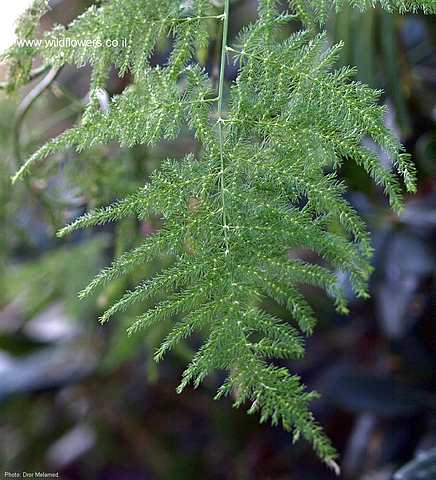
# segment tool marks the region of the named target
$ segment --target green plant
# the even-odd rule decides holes
[[[316,320],[313,311],[298,288],[302,284],[316,285],[334,298],[338,312],[347,313],[347,304],[333,270],[347,272],[357,295],[366,299],[371,253],[370,241],[365,225],[343,196],[346,188],[336,175],[343,161],[355,161],[383,188],[396,212],[401,210],[403,193],[396,173],[383,168],[376,154],[361,144],[368,136],[389,155],[408,192],[415,192],[415,169],[404,149],[383,123],[384,108],[376,104],[381,93],[351,80],[354,70],[349,67],[333,70],[342,45],[329,46],[325,35],[317,31],[325,22],[329,8],[350,4],[364,9],[377,3],[388,10],[436,12],[436,1],[291,1],[289,14],[277,0],[259,0],[258,21],[243,29],[232,48],[229,40],[230,0],[224,0],[222,8],[205,0],[109,0],[99,7],[92,7],[67,28],[55,27],[38,45],[22,41],[33,35],[35,21],[47,5],[39,0],[18,28],[19,41],[6,55],[13,63],[10,89],[23,84],[31,74],[31,58],[40,54],[47,65],[57,68],[67,63],[93,65],[90,101],[79,123],[38,150],[15,174],[14,181],[25,175],[33,164],[70,146],[80,151],[115,140],[128,147],[176,138],[183,127],[190,127],[200,147],[182,160],[167,160],[142,189],[108,207],[88,212],[58,233],[62,237],[78,229],[117,221],[133,214],[140,220],[160,216],[164,225],[135,248],[120,255],[83,290],[82,297],[160,256],[170,256],[172,263],[124,295],[101,316],[103,322],[138,302],[152,305],[132,323],[129,333],[151,328],[164,320],[177,319],[155,354],[156,360],[198,329],[206,339],[184,372],[179,392],[192,382],[197,387],[210,372],[224,369],[228,374],[216,397],[234,393],[237,406],[250,402],[249,413],[260,412],[262,422],[268,419],[294,434],[295,441],[301,434],[328,465],[337,470],[335,450],[314,419],[308,404],[316,395],[305,390],[298,377],[273,363],[273,359],[301,358],[305,349],[302,336],[312,333]],[[221,54],[217,87],[202,67],[199,52],[207,47],[213,22],[221,23]],[[121,76],[130,71],[133,84],[107,104],[102,99],[110,65],[115,65]],[[289,309],[301,331],[263,309],[260,301],[267,296]],[[157,43],[168,36],[173,43],[167,64],[151,67],[148,61]],[[291,249],[309,248],[323,258],[323,265],[308,263],[290,256]],[[239,64],[239,76],[228,91],[224,80],[227,56]],[[287,28],[291,22],[301,22],[304,28],[289,36]]]

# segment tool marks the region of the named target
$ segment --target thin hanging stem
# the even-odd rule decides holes
[[[13,178],[12,183],[19,174],[24,169],[21,147],[21,132],[24,120],[33,105],[44,92],[51,86],[58,76],[63,67],[52,67],[45,77],[30,91],[17,108],[16,117],[14,122],[13,135],[13,148],[16,164],[20,168]],[[25,182],[31,193],[45,208],[53,228],[57,231],[59,222],[58,217],[48,198],[46,196],[44,192],[35,187],[31,180],[25,178]],[[47,67],[44,67],[32,74],[36,77],[47,71]]]
[[[229,0],[225,0],[224,4],[222,41],[220,69],[218,97],[218,128],[220,157],[220,171],[219,175],[220,179],[221,197],[222,203],[221,207],[222,211],[222,218],[224,238],[225,248],[225,256],[229,253],[228,227],[227,220],[225,200],[225,192],[226,190],[224,178],[224,136],[223,131],[224,119],[222,118],[223,106],[223,99],[224,83],[225,69],[227,50],[227,43],[229,20]]]

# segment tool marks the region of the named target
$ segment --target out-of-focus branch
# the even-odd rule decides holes
[[[21,133],[24,120],[27,114],[34,103],[42,94],[46,89],[50,87],[60,73],[62,67],[52,67],[44,78],[24,97],[17,110],[14,123],[13,136],[13,150],[17,168],[21,166],[23,162],[23,158],[21,148]],[[25,178],[24,180],[32,195],[42,204],[46,211],[53,227],[57,229],[59,222],[50,202],[39,188],[29,179]],[[47,68],[38,71],[38,76],[48,69]]]
[[[48,65],[43,65],[41,66],[36,68],[31,72],[29,77],[29,81],[33,81],[34,80],[45,73],[49,71],[51,67]],[[0,85],[0,90],[4,90],[8,87],[9,83],[9,82],[5,81],[7,82],[1,82]]]

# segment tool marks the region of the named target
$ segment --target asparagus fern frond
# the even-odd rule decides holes
[[[129,147],[138,144],[152,145],[163,139],[176,138],[183,126],[191,129],[201,147],[199,153],[187,155],[183,160],[167,160],[140,191],[110,206],[87,213],[59,232],[62,237],[76,230],[115,221],[131,215],[143,220],[158,214],[164,221],[162,229],[119,257],[84,289],[82,296],[162,255],[171,255],[172,264],[133,288],[102,315],[103,322],[137,302],[153,305],[131,323],[130,333],[146,330],[164,320],[173,319],[175,324],[155,353],[156,361],[195,331],[205,334],[205,341],[184,372],[179,392],[192,383],[197,387],[207,375],[217,370],[227,371],[227,378],[216,396],[235,394],[237,406],[248,403],[250,413],[259,412],[263,422],[268,419],[310,442],[320,457],[334,468],[336,453],[309,410],[309,403],[314,397],[288,369],[276,366],[271,359],[297,359],[304,354],[304,335],[312,333],[317,319],[300,288],[303,283],[324,289],[334,300],[339,311],[347,313],[347,303],[334,274],[338,269],[348,274],[357,295],[366,298],[372,248],[366,226],[344,196],[346,187],[336,174],[344,162],[356,161],[384,190],[396,212],[402,208],[401,176],[408,191],[415,191],[415,171],[401,144],[384,124],[384,108],[377,103],[381,93],[352,80],[354,69],[333,70],[341,45],[329,47],[325,34],[314,34],[309,25],[323,22],[330,7],[340,8],[346,2],[364,9],[376,3],[367,1],[289,1],[291,14],[280,11],[276,0],[260,0],[258,20],[243,31],[232,47],[229,41],[230,1],[226,0],[220,13],[206,1],[111,0],[86,12],[67,29],[59,27],[46,35],[45,47],[39,51],[53,65],[90,63],[93,67],[91,93],[104,86],[108,67],[113,64],[123,73],[132,71],[133,84],[110,102],[109,108],[102,111],[93,97],[79,124],[41,148],[16,174],[15,180],[24,175],[32,164],[68,147],[81,150],[116,140]],[[222,22],[222,44],[218,90],[195,59],[196,44],[207,42],[209,21]],[[171,35],[176,40],[166,65],[153,67],[147,61],[161,35]],[[379,5],[389,10],[435,12],[435,1],[380,0]],[[47,40],[96,36],[102,47],[54,49]],[[295,327],[261,308],[267,296],[289,310],[296,323]],[[298,248],[311,249],[324,261],[321,266],[290,258],[290,252]],[[362,144],[368,137],[390,156],[395,171],[384,169],[375,153]],[[279,35],[282,25],[297,18],[310,28],[285,38]],[[228,93],[225,87],[225,66],[228,58],[239,64],[239,73]],[[127,38],[128,49],[106,48],[105,41],[111,38]],[[333,233],[330,225],[336,223],[343,228]]]

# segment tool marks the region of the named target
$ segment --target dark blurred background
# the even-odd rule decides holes
[[[0,471],[57,471],[63,479],[137,480],[146,479],[329,480],[336,476],[323,466],[303,441],[291,446],[290,436],[278,428],[258,424],[258,418],[233,409],[231,400],[212,401],[218,378],[211,377],[197,390],[190,389],[179,396],[175,392],[183,367],[191,356],[194,343],[183,345],[158,367],[152,361],[152,351],[165,332],[165,328],[129,338],[124,329],[136,311],[130,310],[103,327],[96,320],[104,307],[145,274],[152,274],[160,265],[148,266],[128,279],[116,282],[97,296],[81,302],[76,295],[102,266],[158,227],[158,222],[138,224],[133,220],[81,233],[65,241],[56,240],[55,230],[90,207],[105,205],[142,185],[163,158],[180,156],[196,147],[189,131],[174,142],[151,149],[138,147],[128,151],[111,144],[79,155],[70,151],[39,166],[29,181],[12,187],[9,178],[16,166],[42,143],[72,125],[84,108],[89,80],[89,69],[64,68],[58,78],[24,112],[19,102],[33,90],[36,81],[15,98],[0,100]],[[312,405],[315,414],[340,452],[343,479],[388,480],[402,467],[398,480],[436,479],[436,331],[435,327],[436,203],[436,19],[417,15],[393,16],[376,9],[363,13],[347,8],[328,22],[331,41],[345,41],[340,63],[358,66],[358,79],[387,92],[382,101],[388,106],[386,121],[412,153],[419,172],[419,194],[407,198],[405,211],[398,217],[390,211],[383,196],[358,166],[346,164],[342,173],[349,186],[348,197],[371,228],[375,252],[370,301],[356,301],[350,289],[351,313],[347,318],[336,314],[329,299],[316,290],[306,292],[320,319],[316,334],[308,340],[306,358],[288,365],[322,396]],[[42,22],[41,31],[55,23],[67,23],[93,2],[78,0],[56,0]],[[233,1],[231,34],[255,18],[255,1]],[[212,76],[216,75],[216,41],[198,55]],[[114,71],[108,86],[109,96],[121,92],[131,80],[118,78]],[[163,63],[169,45],[161,44],[151,62]],[[236,67],[227,66],[227,80],[235,79]],[[388,168],[390,160],[381,155],[381,160]]]

